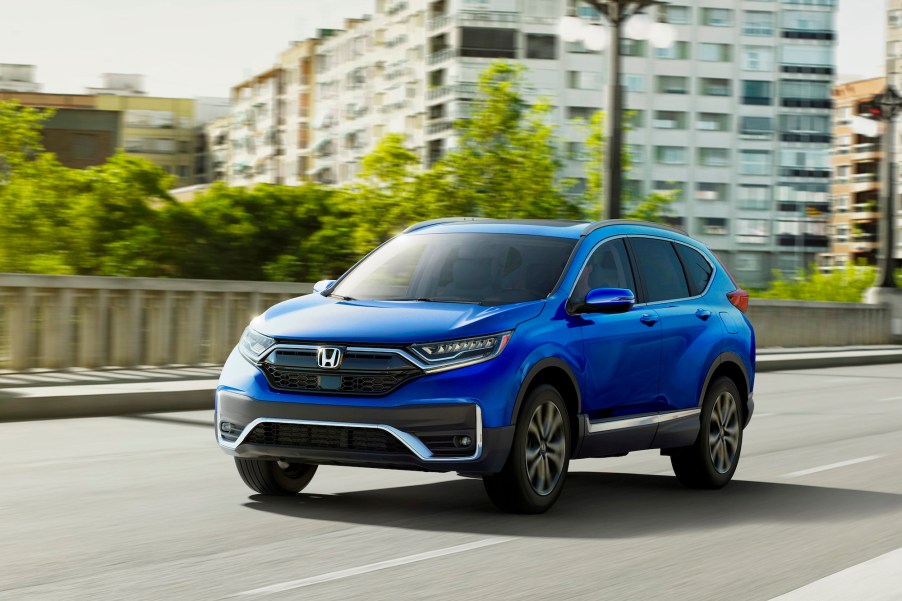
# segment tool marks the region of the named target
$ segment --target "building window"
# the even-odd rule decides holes
[[[178,165],[178,176],[181,178],[186,178],[190,177],[190,167],[186,165]]]
[[[774,32],[774,25],[775,21],[773,12],[757,11],[744,11],[743,15],[742,34],[752,36],[772,36]]]
[[[625,148],[629,158],[629,161],[633,164],[640,164],[644,162],[644,147],[640,145],[628,144]]]
[[[767,220],[757,219],[738,219],[736,222],[736,238],[738,242],[748,244],[767,244],[769,237],[770,224]]]
[[[729,185],[724,183],[698,182],[696,185],[696,200],[720,201],[724,201],[728,200],[728,193]]]
[[[831,97],[830,82],[803,80],[783,80],[781,83],[781,93],[782,99],[803,100],[824,100],[828,101]]]
[[[902,27],[902,10],[897,9],[893,9],[888,12],[888,23],[891,28],[895,28]]]
[[[600,78],[600,73],[594,72],[568,71],[567,76],[568,88],[572,89],[593,90],[602,90],[602,85]]]
[[[773,48],[762,46],[743,46],[742,63],[742,69],[752,71],[769,71],[773,70],[773,61],[774,57]]]
[[[541,34],[526,34],[526,59],[541,59],[552,60],[556,59],[557,54],[556,49],[557,41],[557,37],[553,35]]]
[[[645,78],[643,75],[629,74],[624,74],[622,78],[622,83],[627,92],[645,92]]]
[[[687,114],[685,112],[671,111],[655,111],[654,116],[654,120],[653,127],[660,129],[686,129]]]
[[[699,224],[701,233],[707,235],[727,235],[729,232],[729,224],[727,218],[717,218],[708,217],[704,218],[699,218]]]
[[[767,106],[772,105],[772,82],[764,80],[742,80],[742,104],[750,105]]]
[[[690,24],[691,9],[687,6],[668,5],[670,4],[659,7],[657,21],[672,24]]]
[[[680,201],[683,200],[683,192],[685,188],[685,182],[667,181],[658,180],[654,182],[652,192],[656,194],[662,194],[670,196],[676,201]]]
[[[733,266],[736,272],[758,272],[762,270],[764,256],[759,253],[736,253]]]
[[[755,117],[743,116],[740,121],[740,132],[743,138],[761,139],[772,137],[773,131],[773,119],[770,117]]]
[[[496,28],[461,27],[460,32],[460,55],[466,57],[493,58],[516,58],[516,30]],[[442,49],[435,49],[436,53]]]
[[[771,155],[770,151],[762,150],[740,150],[740,173],[746,175],[769,175],[771,172]]]
[[[621,53],[623,56],[642,57],[646,57],[646,42],[642,40],[635,40],[627,38],[621,39]]]
[[[689,59],[689,43],[684,41],[676,41],[667,47],[655,49],[655,58],[662,59]]]
[[[685,147],[671,146],[655,146],[655,159],[658,164],[679,165],[686,164],[687,160],[687,150]]]
[[[728,62],[732,60],[732,45],[728,44],[708,43],[699,43],[697,46],[697,58],[701,61],[724,62]]]
[[[698,149],[698,160],[701,165],[713,167],[722,167],[728,165],[730,156],[729,149],[723,148],[707,148],[703,147]]]
[[[834,49],[832,45],[790,45],[786,44],[781,47],[781,61],[783,65],[832,67],[834,63]]]
[[[730,128],[729,124],[731,115],[719,113],[699,113],[697,117],[697,129],[705,131],[728,131]]]
[[[656,77],[656,90],[658,93],[673,94],[687,94],[689,87],[689,78],[681,76],[672,76],[660,75]]]
[[[771,206],[771,187],[766,185],[741,184],[738,189],[738,203],[740,209],[751,210],[769,210]]]
[[[702,24],[709,26],[717,26],[724,27],[731,26],[733,17],[732,15],[733,11],[731,9],[715,8],[702,8]]]
[[[833,13],[829,11],[799,11],[787,10],[782,13],[782,19],[783,29],[791,31],[822,32],[826,32],[831,31],[832,27]]]
[[[572,107],[567,107],[567,120],[574,120],[579,119],[589,121],[594,113],[598,111],[598,109],[593,107],[583,107],[576,106]]]
[[[833,208],[835,212],[843,213],[849,211],[849,206],[850,196],[847,194],[838,194],[833,197]]]
[[[716,78],[701,78],[699,81],[699,94],[707,96],[731,96],[731,80]]]

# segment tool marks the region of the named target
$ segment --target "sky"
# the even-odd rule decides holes
[[[272,65],[278,54],[291,41],[313,36],[317,28],[340,28],[345,17],[357,17],[373,11],[375,0],[123,0],[0,0],[0,63],[37,64],[37,77],[46,92],[84,93],[84,88],[100,86],[100,73],[144,73],[149,95],[180,97],[214,96],[227,97],[231,86]],[[839,34],[838,71],[842,80],[882,75],[884,47],[885,0],[841,0],[837,21]]]

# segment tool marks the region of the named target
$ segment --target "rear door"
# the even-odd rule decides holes
[[[714,310],[705,300],[704,294],[713,275],[713,266],[700,252],[682,243],[661,238],[635,237],[630,242],[649,304],[661,318],[662,336],[662,358],[657,399],[666,406],[664,410],[697,408],[701,385],[711,364],[721,351],[723,332]]]

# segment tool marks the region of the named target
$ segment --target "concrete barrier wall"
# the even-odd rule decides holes
[[[218,363],[223,362],[250,320],[272,304],[312,291],[312,284],[232,281],[0,274],[0,368],[14,369]]]
[[[891,311],[887,305],[874,305],[850,303],[837,303],[798,301],[758,300],[751,298],[748,315],[755,329],[758,348],[781,347],[811,347],[863,345],[884,345],[893,343],[891,327]]]
[[[222,363],[251,318],[277,302],[312,291],[312,284],[230,281],[0,274],[0,369],[13,369]],[[788,347],[876,345],[892,343],[890,309],[884,305],[758,300],[752,299],[748,314],[756,330],[758,347]]]

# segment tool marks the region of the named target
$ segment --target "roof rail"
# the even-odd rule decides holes
[[[605,220],[594,223],[583,232],[584,236],[604,227],[618,225],[636,225],[650,227],[676,233],[687,236],[689,235],[686,231],[672,226],[647,221],[624,219],[618,219],[614,220]]]
[[[477,217],[448,217],[429,220],[416,223],[406,228],[402,233],[408,233],[434,225],[461,222],[490,221],[494,221],[494,219]]]

